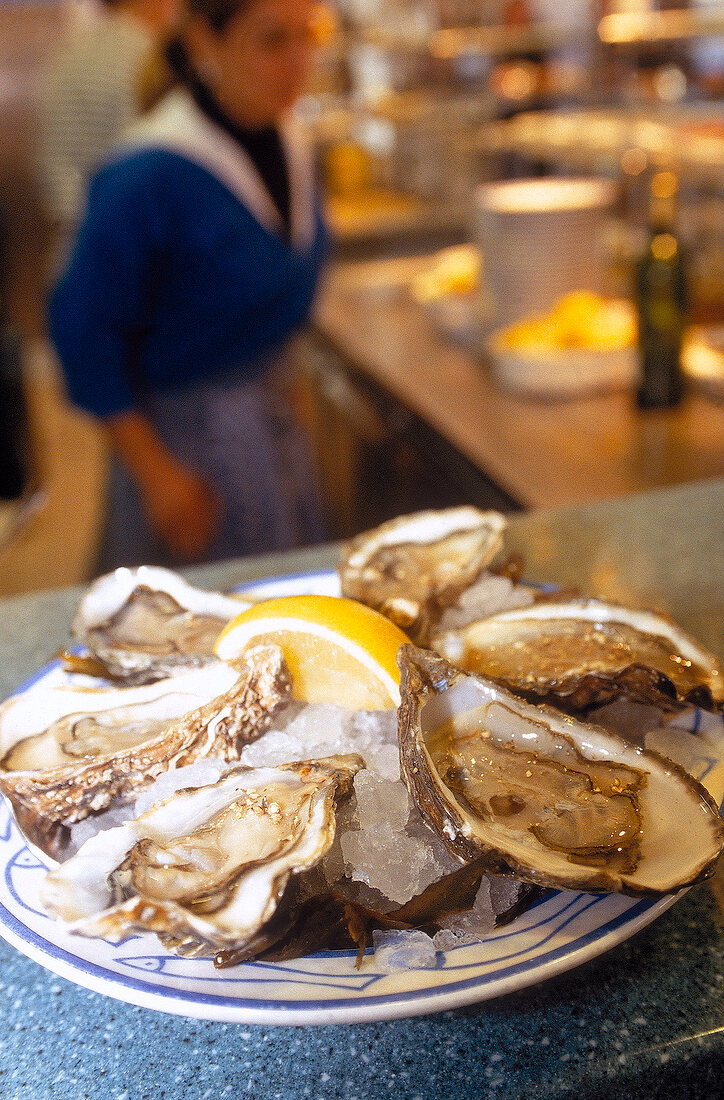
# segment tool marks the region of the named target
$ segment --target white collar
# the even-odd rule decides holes
[[[169,149],[204,168],[223,183],[266,229],[280,234],[283,228],[281,215],[251,158],[232,137],[205,115],[185,89],[173,89],[154,109],[132,124],[125,132],[121,151],[125,153],[135,147],[156,147]],[[301,249],[311,247],[316,229],[314,206],[314,170],[313,159],[302,129],[295,117],[289,114],[279,128],[289,173],[291,242]]]

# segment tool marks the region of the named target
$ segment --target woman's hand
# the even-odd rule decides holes
[[[221,504],[213,490],[201,477],[178,461],[168,449],[147,417],[137,412],[125,412],[108,419],[107,424],[112,443],[137,485],[148,520],[153,530],[172,553],[183,560],[199,560],[212,543],[221,519]]]
[[[183,559],[199,561],[212,543],[217,530],[221,511],[219,501],[206,482],[185,467],[175,461],[168,464],[162,476],[140,487],[147,516],[152,527],[172,553]]]

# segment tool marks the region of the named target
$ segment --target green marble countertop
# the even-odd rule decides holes
[[[492,1097],[509,1100],[532,1094],[540,1097],[628,1098],[670,1096],[713,1099],[724,1094],[724,931],[716,881],[696,887],[650,926],[595,961],[538,986],[469,1008],[387,1023],[297,1028],[225,1024],[168,1016],[103,997],[53,975],[0,940],[0,1097],[17,1100],[206,1098],[240,1095],[376,1100],[380,1097]],[[537,512],[511,517],[506,547],[523,553],[530,579],[577,585],[582,592],[642,603],[666,611],[720,656],[724,656],[724,479],[556,512]],[[5,697],[65,644],[79,590],[69,589],[4,600],[0,604],[0,697]],[[208,586],[228,587],[257,577],[332,566],[337,549],[325,547],[189,570],[189,577]]]

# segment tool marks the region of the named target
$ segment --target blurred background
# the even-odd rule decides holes
[[[318,448],[332,537],[343,538],[399,512],[466,501],[510,510],[564,505],[724,473],[724,3],[711,0],[384,0],[332,0],[325,13],[323,46],[313,85],[299,107],[318,153],[333,241],[332,259],[314,323],[299,338],[299,406]],[[88,0],[35,3],[0,0],[0,310],[2,322],[2,438],[0,502],[0,594],[86,581],[93,570],[104,506],[106,445],[94,422],[69,406],[45,335],[44,308],[52,228],[41,204],[35,163],[38,89],[46,63],[67,36],[97,14]],[[686,260],[687,295],[681,355],[685,397],[672,408],[647,414],[634,403],[643,360],[636,333],[646,303],[639,272],[653,232],[652,180],[664,173],[670,184],[665,228]]]

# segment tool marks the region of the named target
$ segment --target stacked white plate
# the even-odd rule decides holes
[[[494,303],[496,324],[503,326],[527,316],[547,311],[562,296],[572,290],[588,290],[605,293],[606,252],[605,227],[607,214],[616,196],[616,183],[598,178],[542,178],[510,181],[483,185],[476,191],[475,234],[483,253],[488,291]]]

